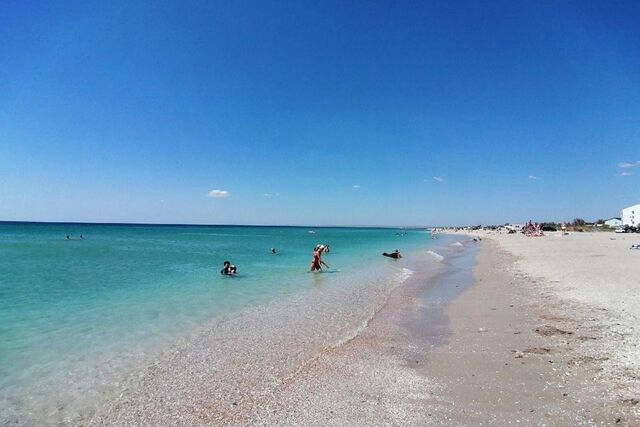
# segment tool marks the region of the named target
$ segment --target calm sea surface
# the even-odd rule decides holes
[[[317,287],[320,279],[327,292],[341,292],[397,273],[399,264],[379,255],[383,251],[413,252],[433,244],[426,231],[389,229],[210,226],[158,226],[0,223],[0,406],[11,405],[14,418],[19,420],[21,408],[36,407],[62,390],[76,387],[78,395],[88,392],[138,360],[208,322],[277,301]],[[307,272],[312,250],[317,243],[330,244],[331,252],[323,257],[331,268],[320,274]],[[225,259],[238,266],[238,277],[222,277],[219,272]],[[275,256],[269,252],[273,246],[279,251]]]

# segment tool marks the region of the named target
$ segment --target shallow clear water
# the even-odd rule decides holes
[[[132,360],[137,360],[212,320],[281,300],[309,290],[324,292],[344,290],[396,274],[398,264],[381,256],[379,252],[397,250],[407,253],[432,244],[427,232],[412,230],[341,228],[316,228],[313,235],[308,228],[286,227],[184,226],[129,226],[113,225],[0,223],[0,390],[2,401],[34,405],[65,387],[94,387],[114,373],[125,370]],[[307,272],[312,249],[316,243],[331,244],[331,252],[322,258],[332,267],[321,274]],[[228,259],[238,266],[238,277],[224,277],[219,274],[222,262]],[[276,256],[270,253],[270,247],[278,248]],[[88,383],[79,379],[92,378]]]

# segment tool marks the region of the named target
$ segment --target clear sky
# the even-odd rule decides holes
[[[426,225],[518,222],[533,220],[601,219],[619,215],[620,208],[640,201],[640,2],[408,1],[264,2],[238,1],[166,2],[106,1],[50,2],[0,1],[0,220],[196,223],[358,225]]]

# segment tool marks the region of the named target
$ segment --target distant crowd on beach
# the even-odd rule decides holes
[[[544,233],[540,224],[536,223],[534,223],[530,220],[523,228],[522,232],[525,236],[530,237],[540,237],[544,236]]]

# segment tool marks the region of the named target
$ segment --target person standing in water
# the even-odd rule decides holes
[[[312,262],[311,260],[310,267],[310,271],[321,271],[322,269],[322,265],[323,265],[328,268],[330,268],[321,258],[322,252],[324,252],[325,248],[323,245],[320,245],[315,248],[314,247]]]

